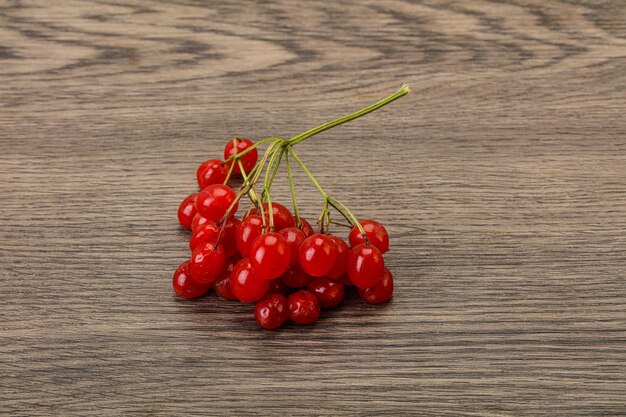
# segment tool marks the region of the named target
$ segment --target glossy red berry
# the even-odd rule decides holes
[[[196,214],[193,218],[191,225],[191,230],[193,231],[197,230],[198,226],[199,228],[210,221],[203,217],[199,214],[197,212]]]
[[[389,249],[389,236],[383,225],[373,220],[363,220],[359,222],[362,226],[370,243],[379,249],[382,254],[386,253]],[[365,243],[364,239],[357,226],[354,226],[349,235],[349,241],[351,246],[354,247],[360,244]]]
[[[197,181],[200,189],[203,189],[210,185],[217,184],[223,184],[226,179],[228,172],[228,168],[223,165],[223,161],[216,159],[204,161],[199,167],[196,172]]]
[[[188,229],[191,229],[193,219],[197,212],[195,205],[196,199],[199,194],[195,193],[190,195],[183,200],[179,206],[178,211],[178,218],[180,225]]]
[[[278,233],[269,233],[260,235],[253,243],[250,250],[250,261],[259,278],[270,280],[280,277],[286,270],[289,265],[291,255],[289,246],[284,237]]]
[[[191,299],[199,297],[205,294],[210,288],[210,284],[200,284],[191,278],[189,267],[190,261],[188,260],[180,264],[173,276],[173,287],[176,294],[181,297]]]
[[[321,311],[321,307],[318,298],[310,292],[305,290],[301,290],[291,294],[288,298],[288,314],[289,320],[297,324],[307,325],[316,322],[319,317]]]
[[[288,316],[288,309],[287,300],[282,294],[272,294],[265,297],[255,304],[255,319],[262,328],[269,329],[275,329],[284,324]]]
[[[317,277],[312,280],[307,289],[317,297],[320,303],[323,308],[329,308],[337,306],[343,300],[344,294],[344,288],[343,284],[337,282],[324,277]]]
[[[207,243],[215,244],[219,231],[219,227],[212,222],[208,222],[202,226],[195,229],[190,240],[189,245],[191,251],[195,250],[198,247]]]
[[[193,279],[200,284],[211,284],[218,276],[225,266],[225,255],[223,247],[220,244],[216,249],[213,243],[205,243],[207,244],[195,248],[192,254],[190,262],[190,272]]]
[[[299,250],[300,246],[306,237],[303,231],[294,227],[289,227],[278,231],[285,239],[290,248],[290,255],[291,253],[290,262],[291,266],[299,264]]]
[[[267,280],[262,279],[257,276],[250,262],[249,258],[244,258],[235,265],[231,274],[230,281],[231,289],[234,295],[242,302],[253,302],[258,300],[266,294],[269,288],[270,282]]]
[[[300,247],[299,254],[299,263],[303,270],[310,275],[317,277],[326,275],[331,269],[336,261],[337,253],[337,249],[335,243],[328,235],[319,234],[315,234],[305,239]]]
[[[309,222],[304,218],[300,216],[300,228],[304,233],[306,237],[309,237],[315,233]]]
[[[217,223],[223,216],[236,198],[236,194],[234,190],[226,185],[218,184],[213,184],[203,189],[197,196],[196,203],[197,212],[206,219]],[[230,216],[234,215],[237,209],[238,205],[236,202],[235,204],[230,212]]]
[[[337,251],[337,256],[335,261],[331,269],[326,274],[326,276],[332,279],[337,280],[346,274],[347,263],[350,250],[348,246],[344,240],[334,235],[328,235],[333,241],[336,247]]]
[[[378,304],[386,302],[392,298],[394,285],[393,281],[393,277],[390,271],[385,267],[382,280],[372,287],[362,289],[358,289],[359,296],[367,303],[372,304]]]
[[[233,140],[229,140],[224,149],[224,160],[237,153],[241,153],[253,145],[253,142],[244,138],[236,138]],[[240,160],[247,174],[253,169],[256,164],[258,157],[258,152],[256,148],[242,156]],[[233,171],[238,174],[242,174],[238,163],[235,163]],[[230,169],[231,160],[226,165],[226,169]],[[234,148],[234,141],[237,145],[237,149]]]
[[[276,202],[272,202],[272,208],[274,228],[275,231],[279,231],[285,228],[295,226],[295,221],[293,217],[288,208],[281,204]],[[263,208],[266,219],[266,223],[269,225],[269,207],[268,203],[263,203]],[[256,215],[260,214],[258,208],[255,207],[250,210],[249,215]]]
[[[229,300],[236,300],[237,298],[233,293],[231,288],[230,281],[230,276],[235,264],[241,259],[236,257],[232,257],[226,261],[226,265],[218,277],[213,284],[213,288],[218,295],[223,298]]]
[[[348,259],[347,272],[350,279],[358,288],[366,288],[374,286],[382,280],[384,269],[384,260],[382,255],[378,249],[373,245],[359,244],[351,249]]]
[[[305,272],[299,265],[295,265],[287,268],[287,269],[280,279],[289,287],[292,288],[299,288],[307,286],[313,277]]]
[[[263,221],[261,217],[256,215],[249,215],[242,220],[235,233],[235,237],[236,245],[242,257],[248,257],[249,255],[252,244],[263,232]]]
[[[220,242],[224,246],[225,252],[227,257],[231,257],[239,253],[236,242],[236,233],[241,221],[234,217],[230,217],[227,221],[224,227]]]

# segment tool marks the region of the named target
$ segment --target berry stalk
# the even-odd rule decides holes
[[[381,108],[390,103],[402,97],[410,92],[409,86],[405,83],[398,91],[383,99],[367,107],[353,113],[315,127],[293,137],[289,141],[289,145],[294,145],[315,135],[332,128],[356,119]]]
[[[229,180],[236,162],[242,173],[244,180],[233,203],[222,220],[223,223],[228,217],[232,208],[244,194],[248,195],[254,204],[258,206],[264,227],[266,220],[262,203],[266,202],[269,210],[269,229],[274,230],[274,222],[270,190],[279,168],[281,161],[285,158],[296,219],[296,226],[300,226],[300,217],[298,212],[289,157],[290,156],[296,161],[320,193],[324,200],[323,209],[318,221],[321,231],[325,232],[331,222],[329,207],[332,207],[346,219],[351,225],[356,226],[366,242],[369,243],[365,232],[358,220],[345,204],[328,195],[304,163],[294,151],[293,146],[315,135],[373,112],[402,97],[410,92],[408,84],[404,84],[399,90],[369,106],[347,115],[325,123],[308,130],[289,139],[284,139],[275,137],[264,139],[253,144],[246,149],[227,158],[224,163],[232,162],[225,183]],[[241,158],[261,145],[266,143],[270,143],[261,160],[247,175],[241,162]],[[265,171],[264,181],[260,196],[256,194],[254,187],[258,181],[263,170]],[[235,150],[236,148],[236,139],[232,139]]]
[[[261,145],[270,142],[277,142],[284,141],[284,139],[278,138],[267,138],[256,142],[252,145],[240,153],[236,153],[225,159],[223,163],[225,164],[236,159],[242,159],[240,158],[252,151]],[[237,138],[233,138],[233,141],[236,141]]]
[[[295,220],[296,224],[295,223],[296,228],[300,228],[300,224],[301,224],[298,207],[295,192],[295,188],[291,168],[289,153],[285,154],[285,160],[286,164],[290,189],[294,211]]]
[[[323,232],[326,229],[324,221],[330,224],[329,212],[328,205],[332,207],[338,212],[353,226],[357,226],[366,243],[369,243],[364,229],[354,214],[343,203],[327,194],[320,184],[301,159],[300,159],[291,146],[288,146],[288,149],[293,158],[298,162],[302,169],[321,194],[324,200],[324,204],[322,212],[320,216],[320,227]]]

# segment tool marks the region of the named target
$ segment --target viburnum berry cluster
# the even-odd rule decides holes
[[[202,296],[212,288],[221,298],[255,304],[255,320],[262,328],[276,329],[288,321],[303,325],[316,323],[322,308],[333,308],[342,302],[345,286],[356,286],[360,297],[367,303],[378,304],[391,300],[394,285],[392,273],[386,268],[383,255],[389,250],[389,236],[383,225],[373,220],[358,220],[345,204],[327,193],[294,150],[296,145],[314,135],[372,112],[407,94],[410,90],[406,84],[395,93],[359,111],[316,127],[289,139],[267,138],[254,143],[248,139],[234,138],[226,144],[223,158],[204,161],[197,169],[197,180],[200,191],[185,198],[178,207],[179,224],[192,231],[189,246],[192,255],[178,267],[173,276],[174,291],[181,297],[192,299]],[[322,196],[323,201],[316,232],[308,221],[299,214],[292,174],[293,160],[302,169]],[[284,160],[290,185],[293,213],[286,206],[272,200],[270,191],[280,165]],[[348,242],[330,232],[330,224],[350,227]],[[243,195],[249,196],[252,206],[239,220],[235,216]],[[234,175],[240,176],[242,184],[236,191],[228,185]],[[348,224],[331,220],[331,212],[337,212]],[[264,144],[269,145],[259,160],[258,148]]]

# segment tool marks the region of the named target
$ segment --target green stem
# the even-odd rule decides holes
[[[226,185],[230,179],[235,165],[234,163],[231,163],[228,171],[227,175],[223,184]],[[236,139],[233,139],[234,149],[238,148],[237,147],[236,143]],[[223,166],[223,163],[222,164]]]
[[[322,211],[318,219],[318,228],[320,232],[320,233],[324,233],[327,231],[329,220],[330,222],[329,215],[329,207],[328,209],[329,199],[325,197]]]
[[[367,237],[366,233],[364,229],[354,214],[342,203],[340,201],[333,198],[329,198],[329,204],[342,214],[351,224],[356,226],[363,237],[366,244],[369,244],[369,241]],[[349,217],[348,219],[342,211],[342,210],[346,210],[345,211]],[[338,208],[341,207],[341,210]]]
[[[290,161],[289,154],[286,154],[285,157],[286,164],[289,182],[292,200],[295,218],[296,224],[296,228],[300,228],[300,223],[301,225],[300,219],[295,192],[295,188],[292,174]]]
[[[252,203],[256,206],[258,206],[258,196],[256,192],[253,187],[250,187],[250,188],[247,193]],[[249,178],[245,171],[245,169],[241,160],[242,159],[238,159],[237,162],[238,165],[242,176],[244,180],[244,183],[248,182],[248,178]]]
[[[240,191],[246,188],[246,192],[253,188],[257,182],[270,155],[274,154],[274,148],[277,142],[275,140],[266,150],[261,159],[251,171],[248,175],[248,181],[245,181],[240,188]],[[258,205],[261,217],[263,220],[263,228],[265,229],[266,225],[265,220],[263,204]],[[234,200],[238,202],[238,199]]]
[[[279,138],[268,138],[259,141],[255,143],[241,152],[240,153],[236,153],[225,159],[224,164],[234,159],[239,159],[243,156],[255,149],[259,146],[265,143],[272,142],[286,141],[285,139]],[[237,138],[232,138],[235,144],[234,149],[237,150],[236,142]]]
[[[237,160],[237,164],[241,172],[242,177],[244,180],[244,182],[248,181],[248,175],[245,170],[245,168],[241,160]]]
[[[353,228],[353,226],[349,224],[344,223],[331,220],[330,223],[336,225],[341,226],[347,228]]]
[[[257,182],[263,170],[263,168],[270,154],[274,157],[275,153],[276,153],[274,149],[276,141],[269,146],[264,155],[260,163],[255,167],[256,171],[254,176],[251,181],[252,187]],[[265,189],[263,188],[261,192],[261,203],[259,206],[259,212],[263,223],[263,230],[267,230],[266,227],[266,222],[264,212],[263,201]]]
[[[302,161],[297,155],[290,145],[288,145],[288,149],[291,154],[296,160],[318,190],[324,199],[324,209],[320,217],[320,221],[323,221],[324,217],[328,219],[328,215],[326,212],[329,204],[334,208],[352,225],[356,225],[363,237],[366,243],[369,244],[366,234],[362,226],[356,217],[344,204],[328,195]],[[322,222],[319,226],[323,226]]]
[[[289,145],[294,145],[308,138],[327,130],[365,115],[383,107],[401,97],[402,97],[410,92],[408,84],[404,84],[398,91],[391,95],[367,107],[353,113],[315,127],[293,137],[289,141]]]
[[[268,166],[265,172],[265,177],[261,194],[262,201],[266,200],[265,199],[266,195],[269,191],[271,184],[270,176],[275,176],[275,171],[277,171],[277,168],[275,168],[276,160],[277,155],[279,155],[279,161],[282,154],[282,148],[272,150],[272,155],[269,162]]]
[[[261,160],[253,169],[249,175],[250,182],[255,183],[257,182],[269,157],[274,154],[274,149],[273,149],[276,145],[276,143],[272,143],[267,149],[264,154]]]
[[[313,175],[308,169],[303,162],[298,156],[295,152],[291,146],[288,146],[288,150],[291,154],[294,159],[298,162],[302,169],[307,175],[311,181],[315,186],[323,197],[326,199],[328,198],[328,195],[317,181],[315,177]]]
[[[351,226],[349,227],[353,227],[353,222],[351,217],[341,209],[341,207],[335,204],[331,199],[329,202],[330,206],[331,206],[340,214],[341,214],[344,219],[346,219]]]
[[[280,153],[278,150],[275,152],[279,153],[278,158],[275,162],[274,166],[272,166],[272,172],[268,183],[267,184],[267,188],[268,192],[271,187],[276,176],[282,159],[286,152],[285,148],[281,146]]]
[[[269,192],[271,186],[275,178],[283,156],[285,155],[297,226],[301,225],[298,211],[290,163],[289,154],[295,159],[321,194],[324,200],[324,206],[319,219],[319,225],[322,232],[326,231],[331,223],[329,205],[335,209],[352,225],[356,225],[364,238],[365,242],[369,244],[365,231],[359,221],[344,204],[328,195],[295,152],[292,146],[317,134],[370,113],[384,106],[409,93],[409,86],[405,83],[397,92],[369,106],[358,111],[308,130],[287,140],[280,138],[268,138],[257,142],[243,151],[230,156],[223,163],[234,161],[230,165],[225,184],[230,178],[236,161],[242,173],[244,181],[237,193],[236,198],[226,212],[221,221],[223,223],[218,239],[221,235],[225,222],[234,206],[244,194],[248,194],[253,202],[259,202],[259,197],[254,188],[260,177],[269,158],[269,163],[265,172],[264,184],[260,197],[260,202],[267,198],[270,215],[270,227],[273,231],[273,216],[271,198]],[[262,144],[271,142],[258,164],[246,175],[241,158]],[[258,204],[264,227],[266,227],[263,204]],[[236,153],[237,138],[233,138],[234,149]]]
[[[358,223],[356,219],[346,207],[338,201],[330,197],[321,186],[314,176],[295,152],[289,144],[287,147],[293,158],[298,162],[302,169],[304,171],[323,197],[324,201],[324,206],[321,214],[318,220],[320,230],[323,232],[327,229],[328,224],[330,223],[329,210],[328,208],[329,204],[334,208],[351,224]],[[365,233],[359,223],[359,230]],[[345,207],[346,212],[343,211]],[[341,204],[341,206],[337,205]]]
[[[273,214],[272,203],[269,191],[269,189],[266,193],[267,200],[268,204],[269,216],[269,222],[270,232],[274,232],[274,221]]]

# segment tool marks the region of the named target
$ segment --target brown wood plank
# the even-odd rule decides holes
[[[626,8],[621,1],[373,1],[355,2],[49,1],[0,0],[0,415],[257,415],[626,416]],[[288,136],[368,104],[406,83],[412,83],[412,94],[376,113],[298,145],[303,158],[332,193],[348,203],[360,216],[380,219],[392,234],[392,249],[386,258],[398,286],[392,304],[365,306],[353,293],[338,310],[325,312],[317,325],[264,332],[257,328],[248,305],[223,301],[212,295],[194,302],[177,300],[170,289],[172,271],[187,255],[188,234],[177,226],[175,211],[180,200],[195,189],[194,170],[203,159],[220,156],[226,139],[233,134],[258,139],[274,135]],[[310,219],[320,210],[318,195],[299,175],[301,205]],[[287,182],[280,180],[273,196],[288,203]]]

